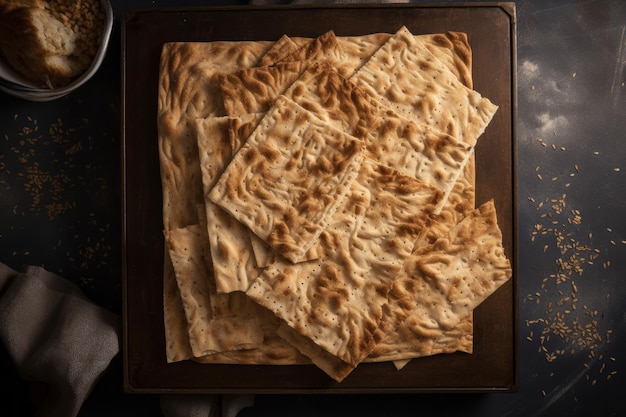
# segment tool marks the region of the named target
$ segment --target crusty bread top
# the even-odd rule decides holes
[[[59,0],[52,2],[36,0],[13,0],[0,2],[0,56],[27,80],[41,88],[56,88],[65,86],[89,68],[98,48],[104,24],[104,17],[99,0],[89,0],[77,3],[69,0]]]
[[[0,50],[7,62],[11,64],[25,78],[43,88],[64,86],[86,69],[86,65],[73,55],[75,51],[77,42],[76,35],[73,31],[42,8],[35,7],[18,8],[7,14],[0,13]]]

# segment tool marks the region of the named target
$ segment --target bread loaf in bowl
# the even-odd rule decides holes
[[[103,29],[105,17],[98,0],[71,1],[67,0],[0,0],[0,57],[25,78],[39,87],[52,89],[64,86],[86,71],[95,56]]]

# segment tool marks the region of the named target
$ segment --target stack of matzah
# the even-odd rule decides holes
[[[404,27],[393,33],[341,38],[330,32],[313,39],[283,37],[275,42],[168,43],[163,47],[159,88],[159,131],[165,241],[164,307],[168,362],[191,359],[202,363],[271,364],[314,363],[337,381],[343,380],[360,362],[393,361],[398,369],[415,357],[458,351],[472,353],[472,310],[512,276],[511,266],[504,253],[493,200],[476,207],[474,195],[474,147],[498,108],[472,88],[471,51],[464,33],[413,35]]]

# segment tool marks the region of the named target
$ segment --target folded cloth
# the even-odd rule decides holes
[[[119,351],[120,320],[119,316],[90,302],[78,287],[69,281],[39,267],[29,266],[20,274],[0,262],[0,338],[20,375],[24,380],[46,385],[45,396],[36,406],[38,415],[50,417],[76,417],[83,403],[110,362]]]
[[[2,263],[0,263],[0,296],[2,295],[6,287],[8,287],[8,284],[17,273],[12,269],[6,265]]]
[[[219,417],[220,410],[219,396],[215,395],[207,395],[185,394],[181,395],[173,394],[165,394],[160,396],[160,406],[164,417]]]
[[[191,394],[185,395],[169,394],[165,394],[160,396],[161,411],[165,417],[236,417],[243,408],[253,406],[254,402],[254,395],[211,395]]]
[[[221,417],[236,417],[242,409],[254,406],[254,395],[223,395],[221,403]]]

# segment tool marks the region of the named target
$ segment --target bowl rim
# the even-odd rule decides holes
[[[51,89],[35,88],[21,85],[17,88],[11,87],[10,82],[6,80],[2,79],[0,85],[0,90],[16,96],[31,100],[42,101],[55,99],[68,94],[81,86],[89,80],[97,71],[101,65],[105,57],[113,26],[113,12],[111,4],[108,0],[99,0],[104,10],[105,16],[103,31],[100,37],[100,44],[92,62],[87,70],[70,83],[62,87]]]

